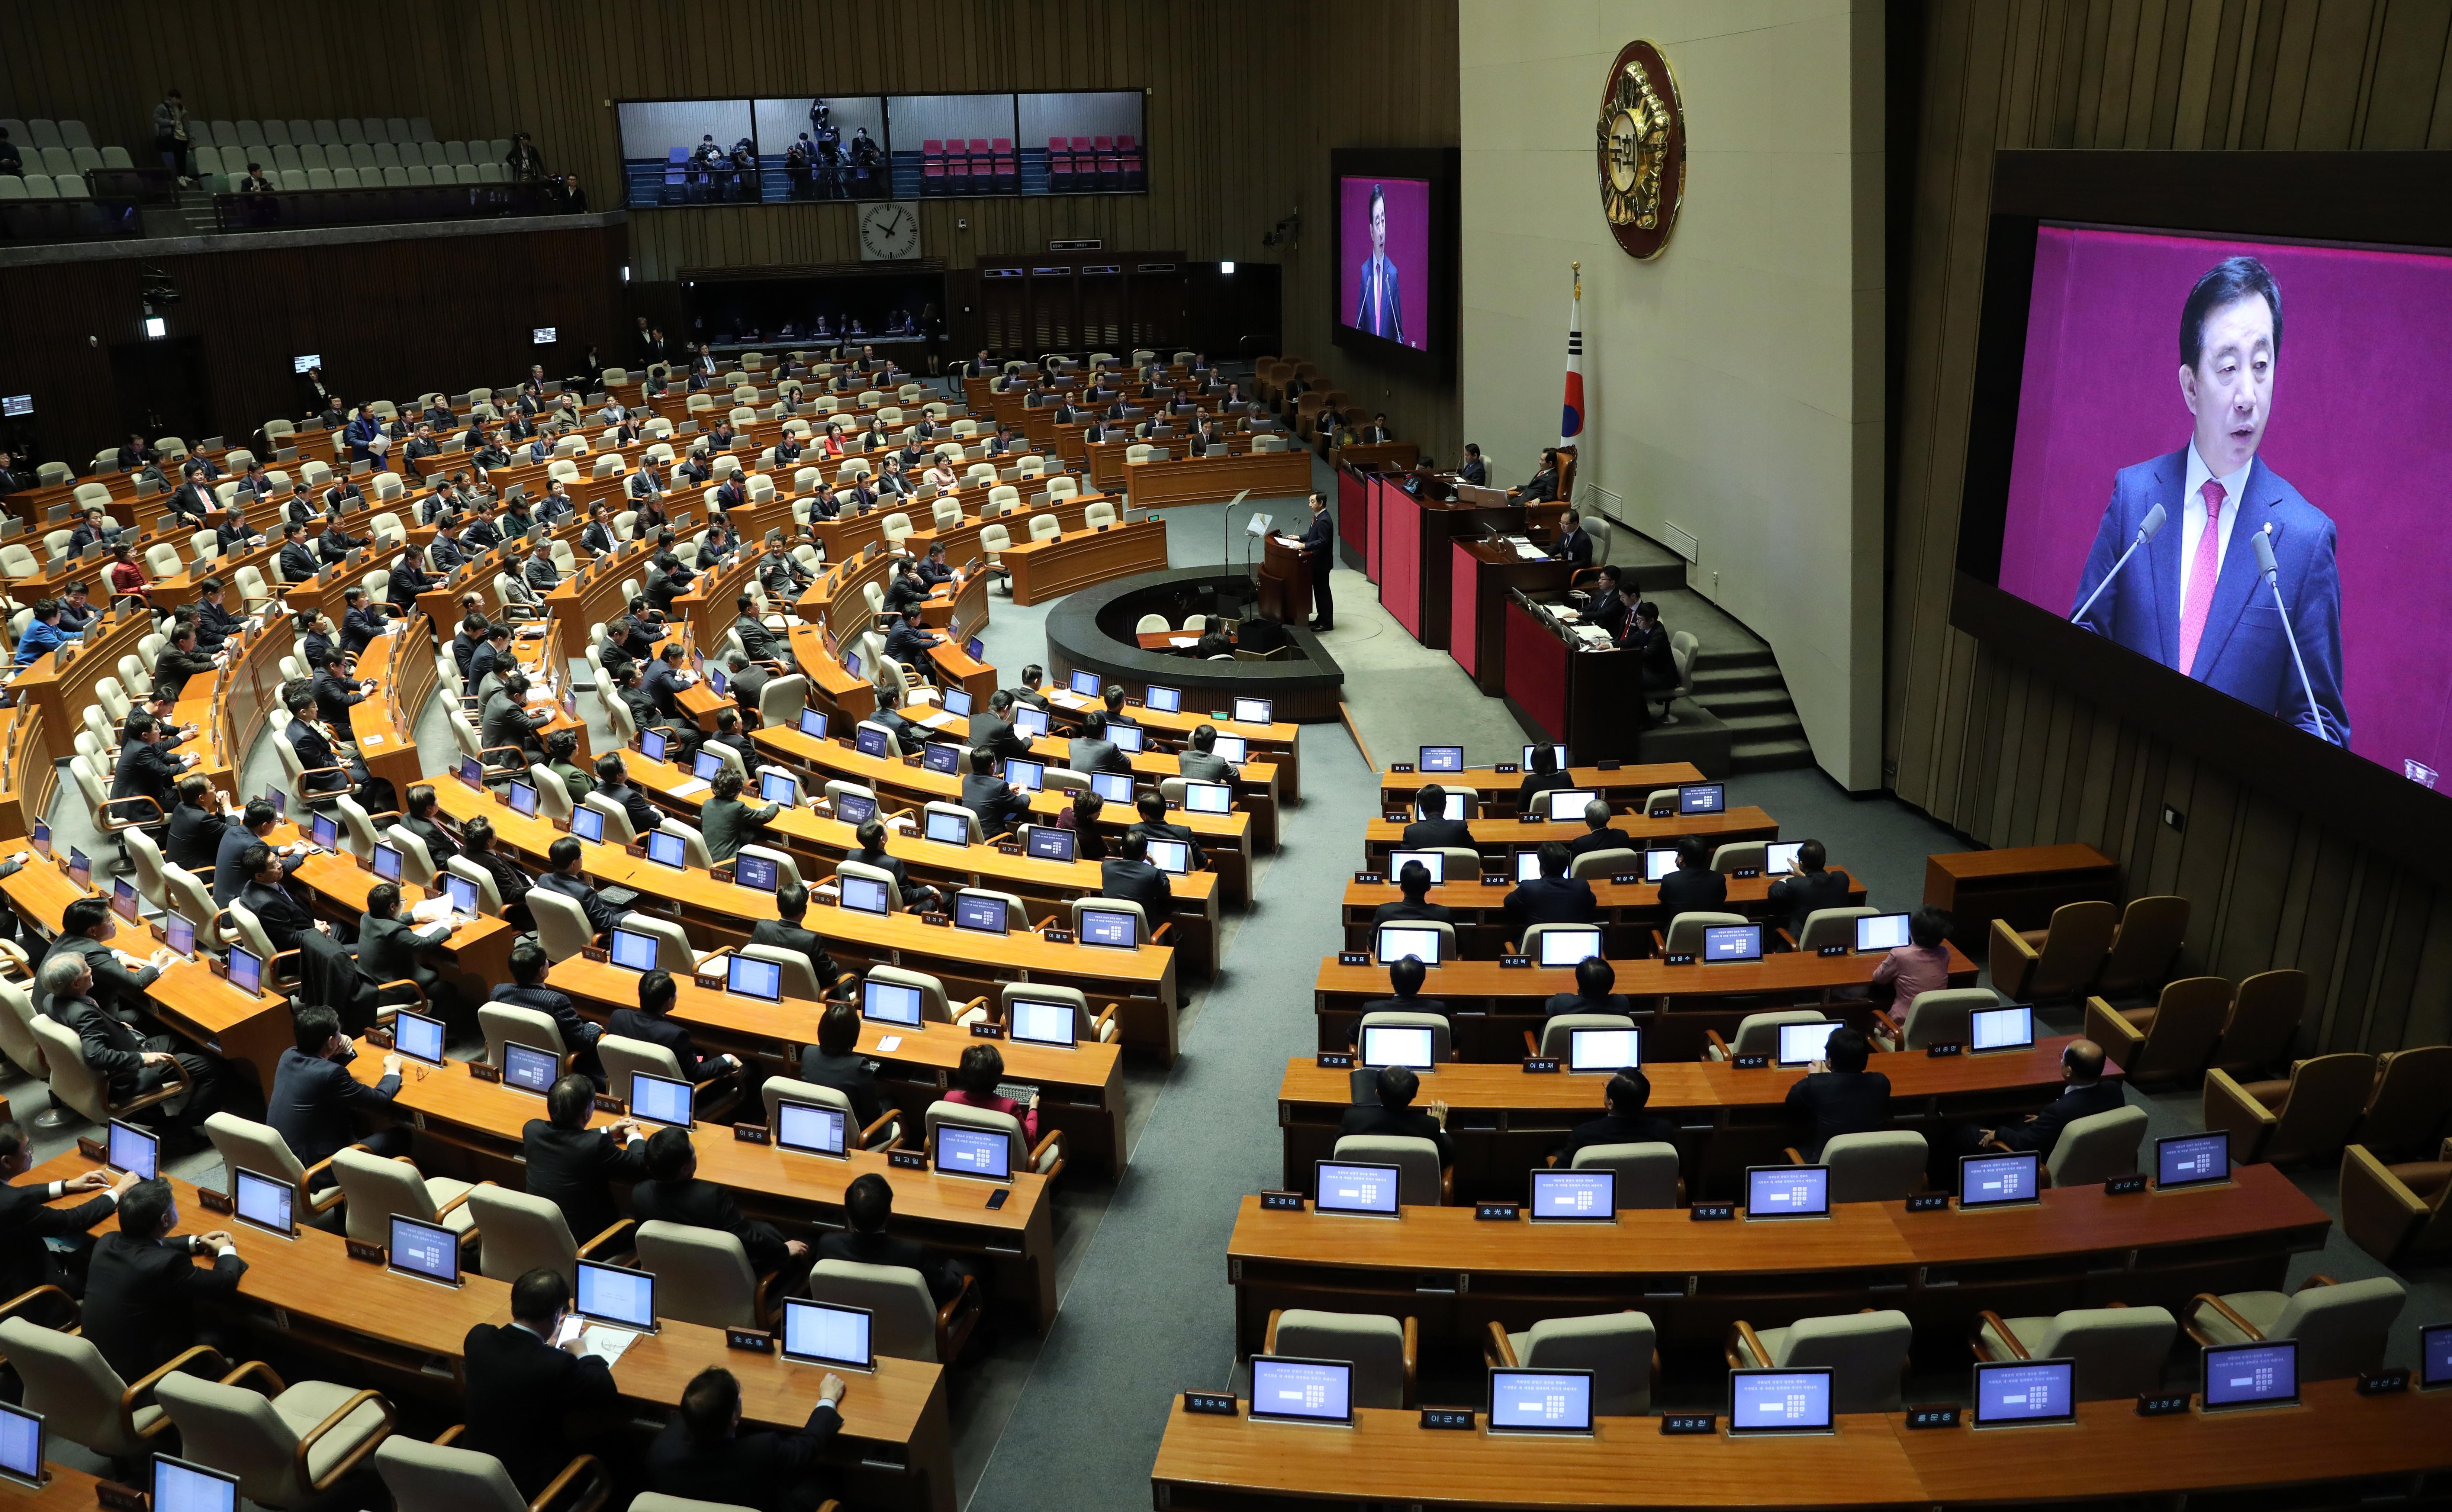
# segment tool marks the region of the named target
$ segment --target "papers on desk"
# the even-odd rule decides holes
[[[898,1050],[902,1042],[902,1035],[888,1035],[881,1038],[877,1048],[880,1054],[890,1054]]]
[[[1169,637],[1169,646],[1177,648],[1185,648],[1194,646],[1198,643],[1198,638],[1190,636]]]
[[[384,742],[385,737],[380,735],[369,735],[361,737],[360,742],[361,746],[366,749],[372,749],[381,746]]]
[[[545,636],[547,628],[542,621],[520,626],[514,633],[514,639],[541,639]]]
[[[410,913],[413,922],[423,925],[430,925],[451,919],[453,914],[448,893],[425,899],[412,906]]]
[[[687,797],[710,790],[711,784],[705,779],[692,777],[678,784],[670,791],[673,797]]]
[[[629,1330],[600,1325],[588,1325],[581,1335],[582,1354],[601,1358],[609,1367],[616,1363],[640,1335]]]
[[[1535,544],[1527,537],[1517,535],[1501,538],[1504,542],[1513,548],[1519,560],[1545,560],[1548,556],[1548,552]]]

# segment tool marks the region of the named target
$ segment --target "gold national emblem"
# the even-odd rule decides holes
[[[1674,226],[1682,197],[1685,168],[1685,128],[1674,81],[1665,58],[1651,42],[1637,41],[1628,44],[1612,66],[1596,123],[1597,179],[1602,207],[1615,238],[1627,254],[1643,260],[1662,251]]]

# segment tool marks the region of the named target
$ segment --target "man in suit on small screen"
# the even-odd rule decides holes
[[[1370,195],[1369,209],[1372,254],[1360,266],[1358,307],[1353,324],[1366,333],[1400,342],[1406,341],[1401,323],[1401,301],[1397,267],[1387,257],[1387,211],[1382,187],[1374,185]]]
[[[2335,522],[2255,457],[2272,412],[2275,369],[2283,327],[2281,295],[2269,270],[2254,257],[2226,258],[2200,278],[2183,306],[2180,335],[2179,388],[2194,418],[2192,440],[2183,449],[2120,470],[2072,602],[2084,607],[2158,506],[2168,521],[2089,607],[2081,622],[2135,651],[2344,748],[2350,743],[2343,683]],[[2261,533],[2271,541],[2288,626],[2262,578],[2251,538]],[[2293,633],[2317,706],[2310,708],[2290,651]]]

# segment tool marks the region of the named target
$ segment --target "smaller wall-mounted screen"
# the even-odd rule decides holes
[[[753,116],[761,167],[761,197],[767,203],[817,200],[861,201],[892,197],[887,172],[885,100],[879,96],[801,96],[754,100]]]
[[[1143,191],[1147,183],[1143,97],[1138,90],[1025,93],[1016,99],[1018,192],[1026,195]]]
[[[760,165],[750,102],[746,100],[624,102],[617,106],[627,205],[635,208],[752,203],[759,201]]]
[[[1339,179],[1341,244],[1348,253],[1340,268],[1338,321],[1350,328],[1420,350],[1430,350],[1431,249],[1431,185],[1425,180],[1348,176]]]

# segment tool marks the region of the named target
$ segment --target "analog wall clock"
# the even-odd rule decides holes
[[[1628,44],[1617,56],[1607,78],[1596,122],[1597,186],[1603,212],[1621,248],[1637,259],[1653,258],[1665,247],[1678,214],[1684,184],[1686,145],[1682,108],[1671,69],[1655,44],[1639,40]]]
[[[920,226],[915,208],[896,201],[860,205],[859,212],[859,241],[862,261],[895,261],[916,259],[920,253]]]

